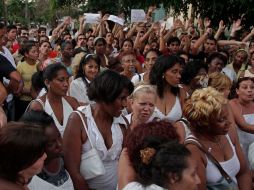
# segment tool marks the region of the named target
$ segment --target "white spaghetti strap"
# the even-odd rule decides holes
[[[94,148],[92,142],[88,133],[88,130],[86,124],[82,115],[80,111],[72,111],[78,114],[82,122],[83,126],[84,127],[87,134],[87,136],[92,148]]]
[[[40,103],[44,111],[45,109],[45,108],[44,104],[42,100],[38,98],[39,99],[35,99],[30,102],[25,111],[26,113],[28,111],[30,107],[33,102],[37,102]]]

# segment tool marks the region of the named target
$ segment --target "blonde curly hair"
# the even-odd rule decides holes
[[[214,72],[214,73],[209,74],[208,86],[210,86],[214,88],[220,92],[221,92],[225,89],[230,89],[232,85],[232,83],[229,77],[222,73],[218,72]]]
[[[213,88],[211,87],[207,87],[209,88],[205,88],[194,91],[194,92],[191,96],[186,102],[183,109],[183,112],[185,116],[190,123],[190,129],[196,131],[200,132],[205,131],[212,125],[212,122],[216,121],[220,115],[222,110],[223,106],[227,104],[227,99],[219,92]]]

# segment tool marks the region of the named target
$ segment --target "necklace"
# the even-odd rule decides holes
[[[198,139],[200,140],[207,143],[205,144],[209,146],[207,146],[208,148],[208,152],[211,152],[212,150],[215,146],[219,147],[220,151],[223,152],[224,150],[224,144],[221,143],[221,138],[219,137],[215,137],[212,139],[207,140],[209,139]],[[214,144],[211,144],[212,143]]]

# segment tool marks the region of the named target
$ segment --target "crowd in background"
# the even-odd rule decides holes
[[[48,33],[47,29],[42,27],[32,29],[19,25],[7,25],[0,23],[0,173],[0,189],[60,190],[115,189],[136,189],[203,190],[215,186],[219,189],[224,185],[233,189],[246,190],[252,189],[252,178],[254,167],[254,27],[246,32],[241,25],[241,18],[226,26],[223,21],[212,27],[210,18],[181,20],[175,19],[171,28],[166,29],[166,25],[161,22],[152,22],[151,16],[155,7],[150,7],[146,14],[147,22],[119,24],[108,20],[109,14],[103,14],[98,24],[86,24],[86,17],[80,16],[78,29],[72,30],[68,29],[72,18],[68,17]],[[102,165],[100,169],[102,173],[92,177],[86,174],[87,168],[94,168],[94,163],[88,165],[84,157],[94,149]],[[229,37],[224,33],[229,27]],[[222,166],[224,174],[218,166]],[[121,13],[120,18],[126,17]]]

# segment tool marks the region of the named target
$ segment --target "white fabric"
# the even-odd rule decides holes
[[[8,59],[8,60],[15,69],[16,69],[16,66],[15,61],[10,51],[9,50],[9,49],[4,46],[2,46],[3,51],[0,51],[0,54],[4,56],[4,57]],[[6,102],[10,102],[13,98],[13,94],[8,94],[7,99],[6,97]],[[8,85],[10,81],[10,80],[4,77],[3,80],[4,84]]]
[[[132,183],[128,183],[122,190],[167,190],[163,188],[154,184],[150,185],[146,187],[145,187],[139,183],[137,182],[130,182]]]
[[[223,162],[219,162],[222,167],[229,176],[237,183],[236,176],[238,173],[240,169],[240,163],[238,158],[236,152],[235,148],[229,136],[227,134],[226,137],[231,146],[233,153],[233,154],[232,158],[228,160]],[[221,180],[222,176],[219,170],[218,169],[206,156],[207,161],[206,172],[206,177],[207,183],[213,183],[217,182]],[[197,138],[191,134],[190,133],[189,137],[192,137]]]
[[[87,95],[87,87],[84,82],[82,78],[80,78],[82,77],[78,78],[72,81],[70,85],[70,96],[71,96],[77,99],[79,101],[77,102],[88,103],[92,103],[94,102],[90,101]],[[89,83],[91,82],[87,80],[88,84]]]
[[[236,75],[235,71],[228,67],[224,67],[222,70],[222,74],[223,73],[229,77],[232,83],[233,82],[237,82],[237,73]]]
[[[123,137],[121,128],[119,124],[125,125],[125,121],[122,117],[114,118],[111,128],[113,144],[108,150],[106,146],[103,138],[97,126],[93,117],[90,105],[78,108],[78,110],[83,112],[87,119],[86,121],[88,129],[88,133],[91,139],[93,146],[97,150],[100,157],[104,165],[106,171],[105,175],[99,176],[93,179],[87,180],[88,185],[91,189],[102,190],[115,190],[117,185],[117,168],[118,160],[122,149]],[[92,148],[88,140],[82,145],[82,154],[83,154]]]
[[[227,135],[226,134],[227,139],[230,144],[233,151],[233,155],[231,159],[228,160],[223,162],[219,162],[222,167],[225,171],[232,179],[236,183],[237,183],[236,176],[238,173],[240,169],[240,163],[238,158],[236,152],[235,148],[229,136]],[[206,174],[206,178],[207,182],[212,182],[210,183],[218,182],[222,177],[221,173],[220,172],[216,166],[207,158]]]
[[[32,179],[30,183],[28,185],[29,190],[74,190],[73,183],[70,176],[69,177],[67,181],[63,184],[60,186],[56,186],[42,179],[36,175],[32,178]]]
[[[48,100],[47,95],[46,97],[46,101],[44,107],[44,111],[50,115],[53,119],[58,129],[61,134],[62,138],[63,137],[64,131],[66,127],[67,122],[70,114],[72,113],[73,109],[69,103],[63,98],[62,97],[63,113],[63,124],[61,125],[56,117],[52,108]]]
[[[249,146],[253,141],[254,143],[254,134],[253,134],[243,131],[242,130],[238,128],[238,134],[240,143],[242,147],[244,153],[246,157],[247,157]],[[253,126],[254,122],[254,114],[247,114],[243,115],[243,116],[245,120],[248,124],[252,124]]]
[[[173,106],[170,112],[165,115],[156,107],[155,108],[154,112],[154,116],[159,118],[160,119],[167,119],[172,122],[174,122],[178,120],[182,117],[182,110],[179,98],[178,97],[177,95],[176,97],[175,104]]]
[[[144,79],[144,74],[146,73],[142,73],[140,74],[136,74],[132,77],[131,82],[135,85],[139,82],[143,81]]]
[[[244,71],[244,77],[248,77],[253,78],[254,77],[254,73],[251,73],[248,69]]]

